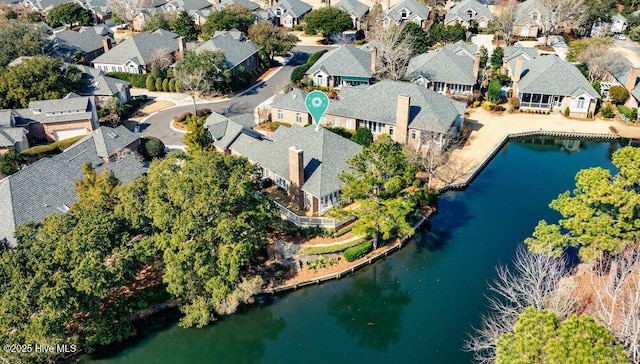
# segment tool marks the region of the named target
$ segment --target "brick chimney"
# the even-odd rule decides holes
[[[304,209],[304,196],[301,187],[304,183],[304,154],[302,149],[293,146],[289,148],[288,156],[289,158],[289,178],[290,184],[288,193],[293,199],[293,203],[300,209]]]
[[[632,65],[629,71],[629,73],[625,84],[625,88],[630,91],[636,86],[636,83],[640,69],[640,67],[633,65]]]
[[[109,51],[112,47],[112,42],[110,38],[108,37],[106,37],[102,39],[103,48],[105,53]]]
[[[370,54],[371,55],[370,68],[372,74],[373,76],[376,72],[377,58],[377,48],[375,47],[373,47]]]
[[[476,81],[478,78],[478,74],[480,66],[480,61],[481,55],[479,51],[476,51],[475,55],[474,53],[473,64],[473,76]]]
[[[399,144],[403,145],[407,143],[408,133],[408,127],[410,115],[410,95],[399,95],[397,99],[397,104],[396,123],[393,137],[394,141]]]
[[[515,70],[513,70],[513,77],[512,82],[513,80],[512,91],[512,97],[514,97],[518,98],[518,84],[521,78],[522,71],[523,67],[523,63],[524,61],[523,57],[518,57],[516,60]]]

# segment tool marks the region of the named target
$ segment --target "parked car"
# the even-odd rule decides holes
[[[621,40],[625,40],[627,39],[625,35],[623,34],[617,34],[615,37],[616,39]]]

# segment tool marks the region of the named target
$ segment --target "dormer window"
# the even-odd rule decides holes
[[[275,11],[275,15],[278,16],[282,16],[282,14],[283,12],[281,8],[276,8]]]
[[[406,9],[402,9],[400,12],[401,19],[408,19],[409,15],[409,11]]]
[[[466,12],[469,19],[471,19],[473,16],[473,10],[469,9],[470,10],[466,10],[468,11]]]
[[[531,18],[535,21],[538,21],[539,19],[539,15],[540,17],[539,13],[535,12],[531,14]]]

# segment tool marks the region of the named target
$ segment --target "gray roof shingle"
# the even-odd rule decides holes
[[[230,32],[220,33],[216,36],[203,43],[198,49],[199,52],[205,50],[214,51],[219,50],[224,53],[227,66],[230,69],[234,68],[240,64],[245,60],[258,52],[258,47],[253,42],[247,41],[243,41],[235,39],[234,34]]]
[[[219,7],[222,8],[227,7],[233,4],[239,4],[248,8],[252,10],[253,11],[260,9],[260,5],[256,3],[249,0],[222,0],[220,3]]]
[[[78,91],[79,94],[83,96],[113,96],[122,91],[131,88],[131,83],[122,80],[107,76],[101,71],[91,67],[80,65],[75,65],[82,73],[83,84]]]
[[[123,65],[129,60],[133,60],[140,65],[147,65],[152,59],[153,51],[159,49],[163,49],[168,53],[172,53],[180,49],[178,44],[180,36],[171,32],[160,29],[153,33],[149,33],[145,32],[137,34],[123,41],[107,52],[98,57],[93,61],[94,63],[113,64]]]
[[[146,172],[146,167],[135,154],[128,155],[118,161],[105,163],[99,155],[100,141],[92,137],[105,131],[96,131],[66,149],[63,153],[50,158],[44,158],[22,170],[0,181],[0,239],[7,237],[10,243],[15,244],[13,234],[16,227],[28,221],[41,221],[52,214],[63,212],[63,205],[70,206],[78,200],[74,185],[74,181],[82,178],[83,174],[82,166],[86,162],[91,162],[98,172],[106,168],[112,171],[121,182],[126,183]],[[135,134],[127,130],[123,125],[112,131],[127,140],[132,140],[131,133],[137,138]]]
[[[537,0],[527,0],[523,2],[518,4],[514,24],[515,25],[537,24],[541,22],[541,20],[547,18],[548,11],[546,7],[541,3]],[[534,21],[531,16],[534,12],[538,14],[538,20]]]
[[[342,9],[351,15],[359,19],[363,19],[370,9],[369,6],[357,0],[342,0],[337,3],[333,6]]]
[[[0,126],[0,147],[5,148],[15,146],[18,142],[22,141],[23,136],[27,134],[26,128],[18,127],[6,127]]]
[[[269,10],[274,11],[279,8],[283,10],[282,17],[289,15],[295,18],[299,18],[312,10],[312,6],[299,0],[282,0],[273,5]]]
[[[242,134],[244,134],[256,139],[262,139],[263,136],[249,127],[247,127],[240,123],[215,112],[208,116],[204,125],[209,132],[214,141],[213,145],[223,151],[227,150],[232,143]]]
[[[371,65],[371,53],[360,49],[350,45],[342,45],[323,54],[309,69],[306,73],[310,75],[322,69],[326,73],[333,76],[348,76],[372,78]]]
[[[449,10],[445,16],[444,24],[447,24],[457,19],[461,19],[467,22],[471,20],[475,20],[479,19],[483,17],[489,20],[493,20],[493,16],[491,12],[488,7],[482,4],[475,0],[465,0],[456,3],[454,7]],[[474,16],[470,18],[467,12],[469,10],[473,11]]]
[[[303,128],[298,126],[292,126],[291,128],[281,127],[277,129],[287,129],[287,132],[272,140],[258,140],[246,135],[239,136],[230,148],[241,155],[284,178],[289,180],[289,165],[288,152],[289,148],[294,146],[303,150],[305,181],[302,190],[316,197],[322,197],[339,190],[341,186],[338,176],[340,172],[348,170],[347,161],[361,150],[362,146],[322,128],[317,131],[312,127]]]
[[[421,76],[432,82],[443,82],[452,84],[469,85],[473,85],[477,82],[474,75],[473,66],[474,60],[464,55],[457,55],[446,48],[425,53],[412,58],[407,68],[407,78],[414,79]]]
[[[428,7],[421,3],[416,0],[404,0],[399,2],[387,10],[386,16],[398,24],[406,20],[402,18],[401,12],[404,10],[408,10],[409,12],[407,19],[413,19],[418,16],[421,19],[428,19],[430,11]]]
[[[32,122],[47,123],[53,123],[80,120],[92,120],[93,116],[92,112],[94,107],[94,102],[93,97],[82,97],[74,94],[70,94],[62,99],[35,101],[31,101],[28,108],[24,109],[15,109],[13,111],[16,116],[16,123],[22,125],[28,124]],[[75,95],[72,97],[69,95]]]
[[[49,52],[54,55],[60,56],[66,60],[70,60],[75,52],[80,51],[84,53],[91,53],[104,48],[103,39],[107,37],[111,38],[111,34],[102,35],[100,31],[103,27],[97,29],[93,29],[90,27],[83,27],[80,31],[68,30],[53,35],[49,47]]]
[[[594,98],[599,99],[599,95],[592,86],[577,68],[569,63],[553,55],[549,55],[523,62],[521,77],[518,87],[519,93],[532,93],[569,96],[574,95],[578,92],[584,92]]]

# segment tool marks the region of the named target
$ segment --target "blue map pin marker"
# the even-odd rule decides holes
[[[313,119],[316,126],[317,131],[322,117],[326,111],[329,105],[329,98],[325,93],[321,91],[316,90],[311,92],[306,96],[305,101],[305,105],[308,111],[311,115]]]

